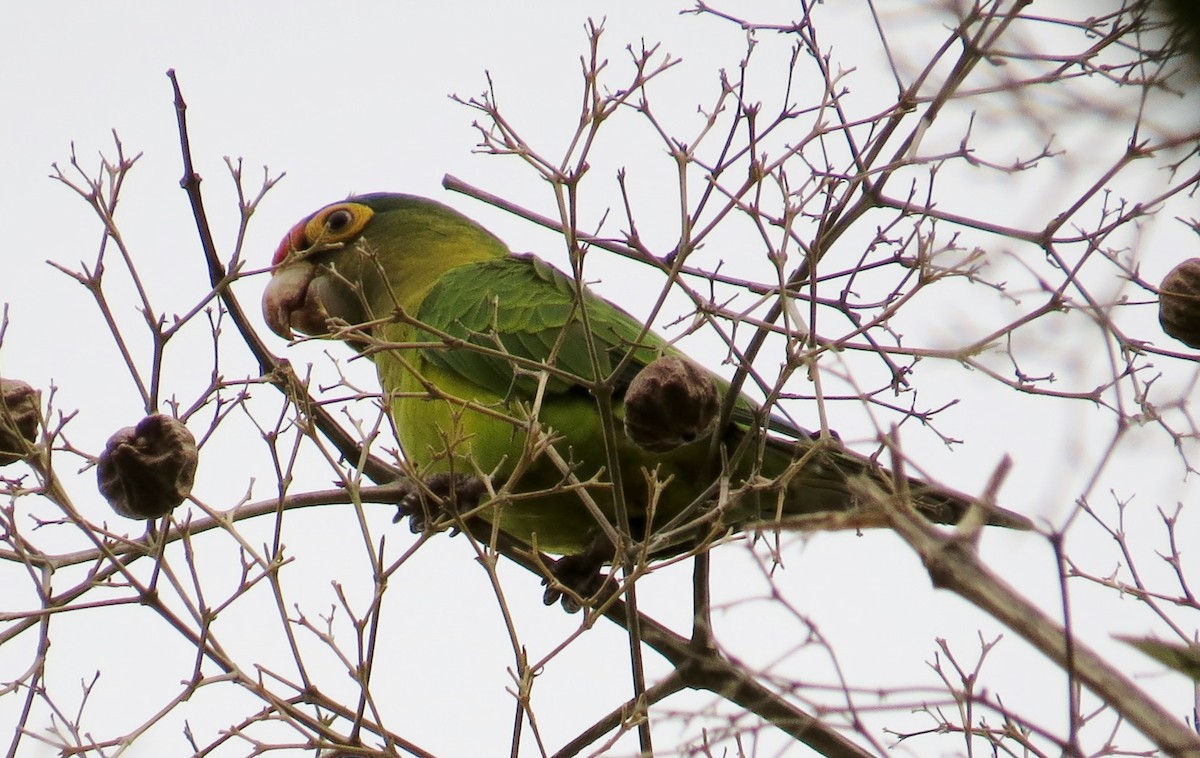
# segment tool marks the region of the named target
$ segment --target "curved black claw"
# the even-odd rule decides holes
[[[486,484],[477,477],[463,474],[439,473],[426,478],[422,485],[415,488],[397,502],[398,513],[393,517],[393,524],[409,517],[409,528],[415,535],[434,529],[443,516],[452,518],[461,512],[471,510],[487,492]],[[451,532],[455,535],[458,531],[456,526]]]
[[[549,568],[551,576],[544,578],[542,583],[546,588],[543,597],[544,604],[549,605],[559,602],[568,613],[578,612],[582,607],[576,597],[585,599],[609,594],[617,589],[616,581],[609,575],[602,572],[602,567],[614,558],[614,549],[610,541],[603,535],[599,535],[585,551],[558,559]]]

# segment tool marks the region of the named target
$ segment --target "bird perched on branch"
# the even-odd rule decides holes
[[[410,195],[381,193],[358,196],[326,206],[294,225],[277,248],[262,305],[267,323],[277,335],[332,335],[345,340],[374,360],[403,451],[420,489],[399,504],[421,529],[445,515],[483,519],[530,546],[566,557],[556,573],[569,585],[591,590],[588,578],[627,547],[640,544],[652,558],[679,553],[731,530],[767,523],[853,528],[886,524],[877,493],[903,499],[935,523],[957,523],[975,501],[969,496],[915,480],[903,480],[831,437],[808,434],[738,397],[728,422],[717,424],[729,383],[685,358],[640,321],[536,257],[512,254],[497,236],[440,202]],[[987,523],[1028,529],[1025,517],[988,506]]]

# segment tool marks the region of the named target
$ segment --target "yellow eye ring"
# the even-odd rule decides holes
[[[375,212],[369,207],[359,203],[345,202],[328,206],[315,214],[305,225],[304,236],[310,246],[326,243],[336,243],[343,242],[359,235]]]

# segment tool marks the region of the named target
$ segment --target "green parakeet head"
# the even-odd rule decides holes
[[[466,264],[507,256],[509,251],[499,239],[471,220],[447,206],[425,198],[395,193],[377,193],[357,196],[325,206],[296,224],[279,244],[272,261],[272,278],[263,295],[263,314],[268,325],[277,335],[291,339],[294,331],[310,335],[328,334],[330,318],[355,325],[390,314],[397,305],[414,312],[430,288],[446,271]]]

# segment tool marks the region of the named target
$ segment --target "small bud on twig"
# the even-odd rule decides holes
[[[24,459],[28,453],[30,445],[36,441],[40,414],[40,394],[28,384],[20,380],[0,379],[0,466]]]
[[[1176,266],[1163,279],[1159,288],[1159,321],[1165,333],[1192,348],[1200,349],[1200,258],[1192,258]]]
[[[655,360],[636,375],[625,393],[625,432],[639,447],[652,452],[666,452],[708,436],[717,418],[720,400],[714,379],[706,370],[687,360],[676,356],[667,356]]]
[[[99,490],[118,514],[130,518],[155,518],[166,515],[190,495],[198,459],[198,451],[193,436],[182,422],[169,416],[157,414],[143,418],[135,427],[124,427],[110,438],[98,460],[97,477]]]

